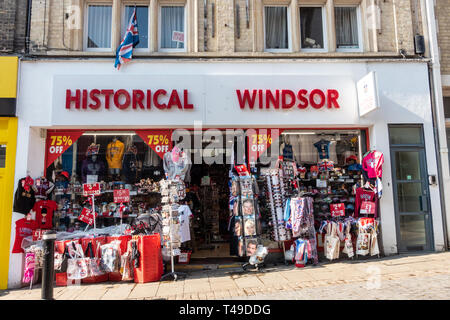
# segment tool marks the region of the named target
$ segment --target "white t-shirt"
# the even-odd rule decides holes
[[[188,205],[181,205],[178,210],[179,214],[180,227],[179,230],[180,238],[182,243],[191,240],[190,232],[189,217],[193,215]]]

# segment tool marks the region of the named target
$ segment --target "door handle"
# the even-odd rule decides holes
[[[428,211],[428,204],[427,197],[425,196],[420,196],[420,199],[421,211]]]

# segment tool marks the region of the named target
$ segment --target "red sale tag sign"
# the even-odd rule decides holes
[[[47,136],[46,143],[46,169],[60,156],[69,148],[71,147],[74,142],[78,140],[78,139],[83,133],[83,131],[69,132],[56,132],[49,132]]]
[[[94,217],[91,210],[88,209],[84,207],[78,218],[78,220],[79,220],[86,223],[90,225],[93,225],[94,223]],[[99,214],[95,213],[95,217],[99,216],[97,215]]]
[[[130,202],[130,190],[128,189],[117,189],[119,190],[114,190],[114,202],[117,203],[126,203]]]
[[[250,174],[248,170],[246,165],[244,164],[245,165],[241,165],[235,166],[235,168],[237,171],[240,177],[241,176],[249,176]]]
[[[361,205],[360,212],[360,214],[375,214],[375,203],[370,201],[363,201]]]
[[[171,144],[172,130],[136,130],[135,132],[143,139],[145,143],[155,151],[162,160],[164,155],[164,154],[172,149]]]
[[[39,229],[35,229],[37,230],[33,230],[32,237],[32,241],[38,241],[42,240],[43,233],[47,230]]]
[[[90,196],[92,195],[97,196],[101,194],[100,185],[99,183],[95,183],[93,184],[83,184],[83,196]]]
[[[330,204],[330,209],[332,217],[333,216],[345,216],[345,207],[344,203],[339,203],[335,204]]]
[[[248,153],[249,164],[257,163],[256,162],[260,156],[261,157],[270,146],[272,143],[276,142],[281,134],[285,130],[281,129],[261,129],[257,130],[253,129],[248,129],[247,132],[249,148]]]

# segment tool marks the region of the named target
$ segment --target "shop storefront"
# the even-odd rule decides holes
[[[18,104],[19,128],[15,188],[19,187],[19,179],[33,178],[35,203],[13,214],[12,234],[19,219],[29,219],[26,213],[40,201],[53,201],[45,208],[44,223],[40,212],[38,221],[43,225],[52,220],[51,226],[64,234],[92,229],[88,219],[79,219],[83,209],[89,206],[82,194],[83,184],[100,183],[101,195],[95,198],[96,228],[110,230],[122,222],[132,224],[141,217],[161,213],[164,220],[164,205],[173,201],[185,211],[188,227],[179,232],[176,249],[191,253],[191,259],[247,258],[259,244],[274,252],[286,244],[286,250],[296,238],[295,249],[303,245],[310,261],[318,261],[313,246],[322,251],[327,230],[338,227],[341,244],[345,249],[346,229],[353,222],[369,221],[378,230],[378,245],[382,254],[390,255],[414,246],[423,250],[441,250],[443,241],[438,185],[424,185],[425,194],[416,195],[417,183],[423,176],[437,174],[426,64],[417,62],[399,63],[251,63],[227,62],[207,63],[135,62],[119,73],[108,62],[24,61],[21,70],[22,81]],[[358,94],[357,83],[372,70],[375,74],[379,105],[369,112],[363,109],[363,93]],[[420,169],[402,166],[398,159],[413,164],[415,154],[402,152],[398,137],[418,128],[423,148],[412,142],[420,155]],[[9,286],[18,286],[23,281],[24,253],[12,253],[9,274]],[[183,196],[172,197],[162,180],[183,180]],[[126,201],[114,201],[120,189],[127,190]],[[419,211],[414,206],[417,196],[421,199]],[[371,171],[362,168],[376,161]],[[362,211],[359,197],[366,202]],[[351,256],[344,250],[341,259]],[[11,250],[16,241],[11,237]]]

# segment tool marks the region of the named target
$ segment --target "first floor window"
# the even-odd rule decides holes
[[[324,33],[322,11],[323,11],[321,7],[300,7],[300,17],[301,39],[301,48],[312,49],[324,49]]]
[[[279,6],[265,6],[265,45],[266,49],[289,49],[288,32],[288,13],[287,7]]]
[[[185,38],[184,25],[185,27],[184,12],[184,6],[163,6],[161,8],[160,41],[160,45],[161,49],[184,49],[185,47],[184,42]]]
[[[107,48],[111,48],[111,36],[112,14],[112,6],[108,5],[88,5],[88,17],[87,48],[90,49]]]
[[[148,48],[149,40],[148,36],[149,36],[148,28],[149,24],[148,6],[136,6],[137,29],[139,34],[139,43],[135,48]],[[125,14],[124,21],[122,24],[121,41],[125,34],[132,15],[134,11],[135,6],[125,6]]]
[[[357,7],[335,7],[335,17],[336,39],[336,45],[338,49],[357,49],[360,47],[359,40],[359,31],[358,22]]]

